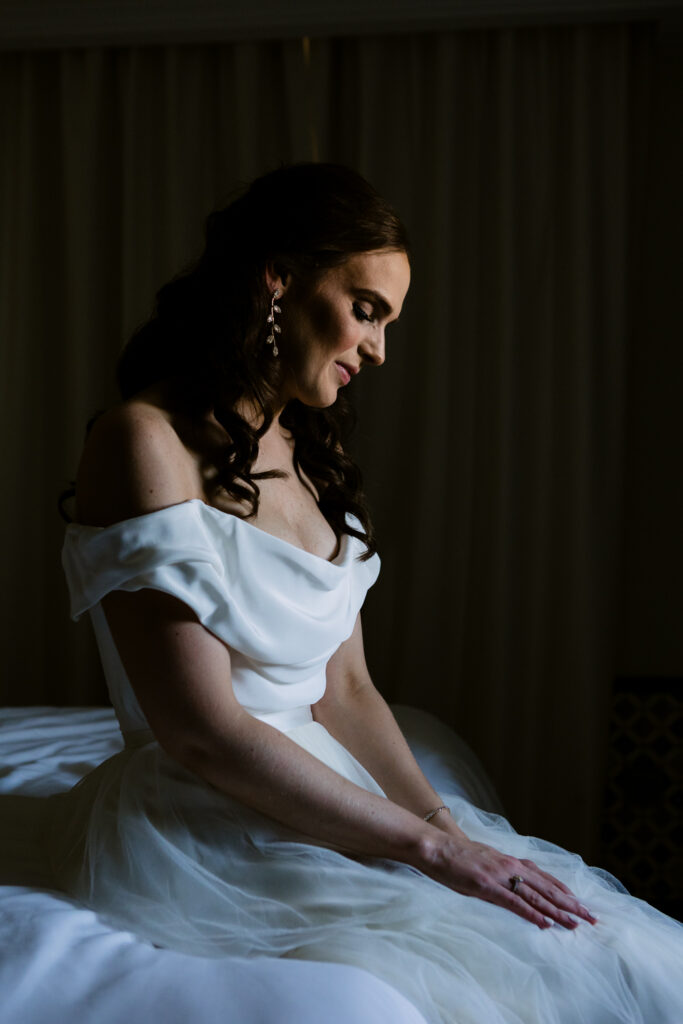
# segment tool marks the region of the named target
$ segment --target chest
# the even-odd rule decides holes
[[[257,514],[248,520],[253,526],[326,560],[331,560],[338,552],[338,544],[334,531],[323,515],[318,505],[318,495],[312,482],[302,473],[303,480],[296,474],[290,452],[273,454],[267,451],[260,454],[253,467],[254,473],[275,468],[287,474],[281,477],[258,480],[260,496]],[[222,488],[212,485],[211,480],[204,479],[202,483],[203,500],[224,512],[244,517],[250,510],[248,503],[237,501]]]

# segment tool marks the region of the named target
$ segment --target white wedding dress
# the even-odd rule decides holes
[[[366,593],[379,573],[379,557],[358,561],[364,545],[345,533],[337,556],[329,562],[195,499],[103,528],[68,525],[63,554],[74,619],[89,611],[126,748],[90,773],[69,793],[55,797],[51,855],[63,887],[114,923],[160,946],[203,956],[281,956],[358,965],[397,988],[434,1024],[677,1024],[683,1023],[683,926],[627,894],[613,878],[550,843],[517,834],[502,817],[482,812],[458,795],[440,794],[468,836],[535,863],[563,880],[599,918],[598,925],[541,930],[501,908],[447,889],[410,867],[393,861],[350,857],[277,824],[213,788],[165,754],[150,731],[117,654],[100,602],[109,591],[153,588],[172,594],[190,606],[204,626],[230,646],[234,693],[241,704],[360,787],[384,795],[370,775],[311,715],[311,706],[324,694],[326,661],[351,632]]]

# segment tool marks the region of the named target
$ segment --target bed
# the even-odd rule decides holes
[[[162,1020],[167,1024],[288,1024],[424,1024],[424,1018],[402,995],[362,969],[342,965],[279,959],[204,959],[157,948],[126,932],[114,930],[90,911],[55,889],[44,859],[41,831],[45,815],[45,798],[75,784],[90,769],[119,750],[122,742],[112,708],[7,708],[0,711],[0,1021],[10,1024],[141,1024]],[[421,710],[397,705],[393,709],[421,765],[436,789],[461,794],[487,810],[500,811],[497,797],[475,756],[452,731]]]

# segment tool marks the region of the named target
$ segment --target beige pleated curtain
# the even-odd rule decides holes
[[[87,417],[115,400],[113,366],[124,339],[149,310],[155,290],[200,249],[204,215],[242,181],[283,161],[316,158],[344,161],[366,174],[399,208],[414,238],[414,281],[400,325],[390,329],[386,366],[356,382],[359,424],[354,447],[365,474],[380,536],[383,570],[363,612],[367,652],[374,678],[388,699],[425,707],[448,721],[472,744],[491,772],[515,825],[591,853],[599,810],[607,701],[613,673],[616,559],[620,517],[623,388],[646,125],[650,33],[647,27],[613,25],[177,47],[83,50],[0,55],[2,432],[5,443],[3,664],[5,703],[85,704],[103,700],[101,674],[88,624],[71,624],[59,558],[63,527],[55,506],[59,490],[75,473]]]

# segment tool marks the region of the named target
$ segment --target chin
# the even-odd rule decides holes
[[[324,384],[320,386],[308,389],[307,393],[301,395],[299,400],[305,405],[310,408],[328,408],[336,402],[339,389],[336,385],[331,387]]]
[[[322,409],[331,407],[337,401],[337,394],[335,394],[327,399],[321,397],[314,400],[302,401],[303,404],[310,408],[317,408]]]

